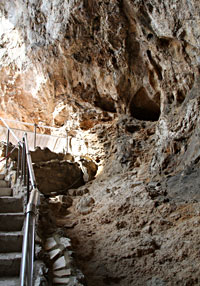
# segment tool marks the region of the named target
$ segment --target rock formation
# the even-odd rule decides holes
[[[64,219],[58,218],[58,225],[74,225],[66,230],[77,252],[77,261],[88,281],[88,286],[119,285],[199,285],[199,203],[199,163],[200,83],[199,79],[200,65],[200,12],[199,1],[129,0],[76,0],[72,1],[60,0],[21,0],[11,1],[1,0],[0,8],[0,116],[31,122],[60,127],[60,133],[68,131],[70,152],[92,158],[99,166],[97,179],[88,183],[80,189],[68,191],[73,200],[73,205],[68,209],[70,213]],[[80,211],[82,205],[89,210],[85,212]],[[87,201],[92,203],[86,206]]]

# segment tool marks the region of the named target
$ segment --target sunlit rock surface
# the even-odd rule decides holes
[[[199,124],[200,96],[199,92],[200,42],[200,9],[198,0],[187,0],[107,1],[75,1],[53,0],[9,1],[1,0],[0,8],[0,115],[25,121],[60,127],[59,134],[69,132],[69,152],[76,156],[82,155],[90,157],[99,165],[97,179],[85,185],[88,192],[76,191],[87,199],[72,195],[75,204],[70,208],[71,214],[64,220],[63,225],[74,225],[67,231],[74,241],[80,266],[87,278],[89,286],[116,285],[199,285],[198,239],[200,230],[199,225]],[[80,213],[78,206],[92,196],[93,203],[89,213]]]

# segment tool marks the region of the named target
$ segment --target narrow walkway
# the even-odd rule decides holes
[[[42,148],[48,147],[51,151],[59,153],[60,152],[67,152],[68,150],[68,135],[58,136],[57,135],[43,134],[39,133],[37,128],[45,129],[50,130],[59,130],[59,128],[52,127],[50,126],[38,125],[31,123],[23,122],[16,120],[4,119],[0,117],[0,135],[1,141],[7,142],[7,129],[5,126],[1,126],[1,120],[2,120],[7,123],[7,122],[11,122],[14,127],[10,127],[18,138],[23,138],[25,131],[27,134],[29,144],[29,148],[30,150],[34,150],[36,145]],[[9,140],[12,144],[16,145],[16,141],[12,135],[11,133],[9,136]],[[28,127],[29,125],[32,130],[36,129],[33,131],[27,130],[27,125]]]

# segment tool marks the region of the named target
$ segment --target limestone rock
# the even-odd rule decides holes
[[[55,161],[46,162],[34,165],[34,168],[36,179],[38,186],[39,190],[46,195],[50,195],[51,193],[58,194],[64,194],[67,190],[68,189],[74,187],[78,187],[84,184],[82,171],[80,169],[77,163],[68,163],[67,161],[63,161],[53,160]]]
[[[41,149],[40,147],[36,147],[36,149],[37,150],[29,152],[31,153],[32,162],[35,163],[41,162],[45,162],[53,160],[60,160],[60,161],[64,159],[64,154],[60,153],[58,154],[51,151],[47,148]]]
[[[95,171],[91,167],[91,175],[96,178],[86,183],[91,196],[80,198],[73,195],[84,193],[74,188],[84,184],[83,174],[76,164],[63,163],[56,161],[35,165],[39,187],[49,196],[52,191],[58,193],[69,188],[76,206],[66,221],[66,225],[72,225],[76,221],[75,227],[67,228],[76,250],[80,265],[88,279],[88,284],[97,286],[110,285],[128,286],[133,285],[199,285],[200,270],[199,255],[199,215],[200,199],[199,190],[200,148],[199,144],[200,108],[199,83],[200,13],[199,0],[145,0],[101,1],[81,0],[67,1],[63,0],[41,1],[34,0],[14,1],[1,0],[0,7],[0,92],[1,116],[59,127],[58,134],[68,133],[68,151],[75,156],[88,156],[99,165],[98,175],[94,175]],[[86,182],[90,176],[84,162],[83,166]],[[50,228],[53,220],[43,222]],[[12,127],[18,128],[18,124],[12,123]]]
[[[87,214],[91,212],[94,204],[95,202],[95,200],[90,196],[85,197],[81,198],[79,202],[76,207],[79,213],[83,214]]]

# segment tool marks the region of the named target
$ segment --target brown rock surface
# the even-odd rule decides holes
[[[67,190],[73,187],[76,188],[83,185],[84,183],[83,178],[83,174],[77,163],[68,163],[67,161],[51,160],[53,161],[44,162],[36,164],[34,164],[34,169],[35,175],[37,182],[38,187],[41,193],[46,194],[44,195],[49,195],[53,193],[58,194],[64,194],[68,191]]]
[[[59,135],[67,130],[69,137],[69,152],[73,155],[88,155],[98,164],[98,172],[95,180],[76,190],[72,187],[68,194],[72,196],[73,204],[63,218],[57,216],[57,222],[72,239],[73,247],[76,251],[78,264],[86,277],[89,286],[117,285],[122,286],[138,285],[143,286],[200,285],[199,238],[200,176],[199,165],[200,85],[199,81],[200,47],[200,9],[198,0],[148,0],[144,1],[116,0],[90,1],[38,0],[12,1],[1,0],[0,8],[0,116],[60,127]],[[53,171],[50,184],[52,188],[60,181]],[[77,205],[90,210],[81,213]],[[55,171],[60,163],[54,162]],[[94,202],[88,200],[88,207],[86,198],[93,198]],[[50,163],[43,163],[46,169]],[[65,168],[72,165],[64,163]],[[42,178],[40,184],[46,185]]]

